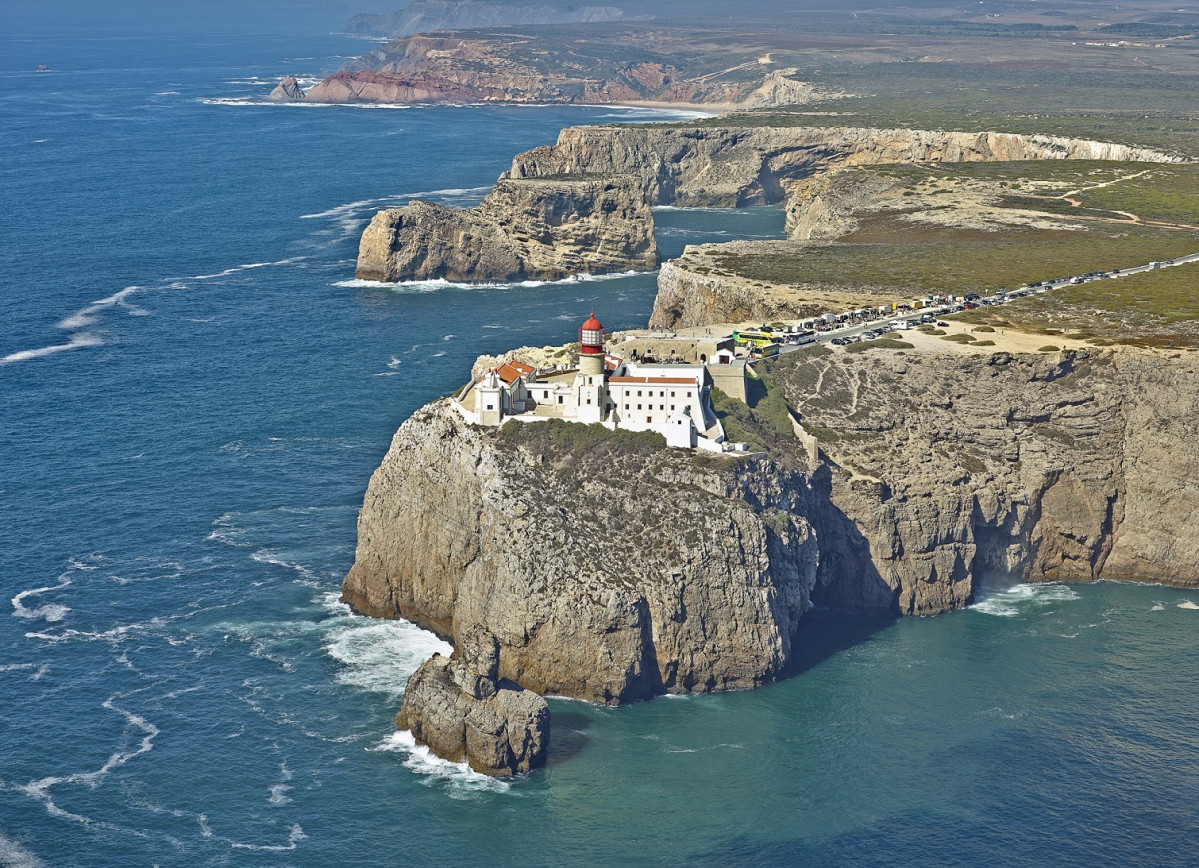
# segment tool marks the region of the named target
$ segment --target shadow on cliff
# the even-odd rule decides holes
[[[816,584],[810,595],[815,608],[801,618],[792,637],[792,658],[786,676],[794,677],[818,665],[826,659],[866,641],[896,621],[900,615],[897,590],[889,585],[879,572],[871,555],[870,543],[854,522],[834,501],[832,495],[832,473],[827,457],[822,455],[823,462],[809,476],[809,502],[806,506],[807,518],[815,529],[820,555]]]

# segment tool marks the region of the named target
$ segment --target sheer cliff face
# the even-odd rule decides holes
[[[1161,162],[1176,162],[1180,158],[1147,149],[1096,141],[987,132],[969,133],[899,129],[768,127],[673,128],[645,127],[575,127],[562,130],[557,143],[516,155],[509,175],[515,179],[572,173],[625,174],[639,178],[652,204],[723,207],[784,202],[813,173],[845,165],[868,165],[922,161],[945,162],[1080,159]]]
[[[616,436],[581,449],[572,448],[569,430],[589,428],[540,422],[516,431],[472,428],[444,401],[421,410],[399,429],[387,457],[373,476],[360,517],[357,559],[343,586],[343,597],[359,612],[382,617],[405,617],[457,641],[465,624],[493,635],[499,643],[499,675],[534,691],[608,703],[626,702],[664,692],[700,692],[751,687],[781,676],[791,659],[791,640],[816,578],[816,545],[799,504],[808,495],[805,476],[764,460],[711,466],[684,453]]]
[[[444,402],[424,408],[402,426],[368,489],[360,519],[357,559],[343,586],[344,599],[366,615],[408,618],[460,643],[463,628],[493,635],[499,646],[498,674],[533,690],[602,702],[623,702],[663,692],[695,692],[755,686],[786,673],[794,633],[811,600],[847,610],[897,614],[935,614],[968,604],[978,588],[1022,581],[1114,579],[1199,586],[1199,479],[1193,471],[1199,460],[1199,358],[1130,350],[1020,356],[878,350],[861,354],[802,352],[785,357],[769,375],[820,445],[818,460],[787,449],[775,457],[714,463],[580,425],[535,423],[517,431],[471,428]]]
[[[444,279],[465,282],[506,281],[525,279],[559,279],[577,274],[652,269],[658,263],[652,213],[638,186],[631,179],[617,177],[602,179],[564,179],[499,182],[478,207],[464,211],[418,200],[402,208],[379,211],[364,232],[360,242],[357,270],[358,278],[385,281]]]
[[[836,513],[850,518],[846,546],[822,539],[822,601],[844,607],[867,608],[891,594],[900,613],[929,614],[963,603],[973,588],[1025,581],[1110,579],[1199,585],[1199,532],[1192,517],[1199,508],[1199,482],[1192,469],[1199,458],[1194,419],[1199,418],[1199,358],[1136,350],[1016,356],[880,351],[859,354],[794,355],[794,363],[777,370],[788,398],[819,441],[826,461],[835,466],[830,499]],[[861,567],[847,569],[833,561],[844,556]]]

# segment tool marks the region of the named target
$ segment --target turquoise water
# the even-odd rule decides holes
[[[0,863],[55,865],[529,863],[1191,864],[1199,843],[1198,592],[1122,585],[1015,587],[953,616],[892,622],[816,613],[801,636],[803,666],[793,679],[752,693],[660,700],[615,710],[556,700],[549,767],[508,785],[430,758],[391,732],[405,677],[440,643],[414,627],[351,617],[335,598],[353,557],[355,511],[396,426],[419,405],[460,385],[477,353],[567,340],[591,308],[612,328],[644,325],[653,300],[652,275],[480,289],[442,285],[366,286],[351,279],[358,232],[376,208],[419,194],[460,206],[477,201],[516,151],[551,141],[565,125],[643,116],[630,110],[478,107],[374,109],[254,106],[284,72],[315,78],[364,46],[337,36],[139,38],[92,33],[7,35],[0,61],[0,110],[8,157],[0,168],[0,279],[0,538],[3,554],[0,625]],[[778,235],[780,210],[658,213],[660,242],[669,256],[688,241]]]

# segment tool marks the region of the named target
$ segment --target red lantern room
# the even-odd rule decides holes
[[[587,355],[598,355],[604,353],[604,328],[592,312],[588,320],[583,323],[578,332],[578,340],[580,347],[580,354]]]

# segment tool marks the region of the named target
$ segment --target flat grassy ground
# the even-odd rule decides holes
[[[1061,335],[1086,340],[1094,345],[1125,344],[1154,347],[1199,349],[1199,264],[1187,264],[1124,277],[1065,287],[1039,295],[1016,300],[1000,308],[981,308],[955,315],[955,319],[1049,335]]]
[[[1073,230],[1017,229],[1001,233],[910,224],[892,214],[866,221],[861,229],[839,242],[794,245],[787,247],[793,254],[776,253],[715,256],[718,270],[769,283],[898,294],[917,297],[929,294],[963,294],[986,291],[1085,272],[1129,267],[1199,252],[1199,232],[1122,224],[1113,232],[1110,228]]]

